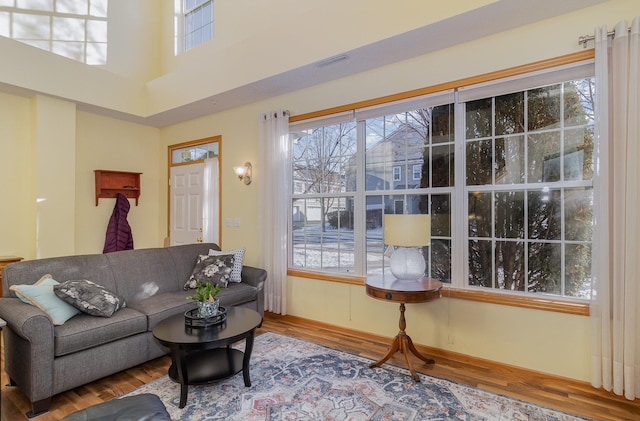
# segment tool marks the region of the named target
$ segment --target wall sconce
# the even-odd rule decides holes
[[[252,166],[250,162],[246,162],[243,166],[237,166],[233,167],[234,172],[245,185],[247,185],[251,184],[252,178]]]

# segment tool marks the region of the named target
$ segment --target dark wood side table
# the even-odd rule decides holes
[[[386,355],[376,362],[372,363],[370,367],[379,367],[398,351],[402,352],[412,377],[416,382],[420,381],[409,358],[409,351],[423,361],[429,364],[436,363],[433,359],[421,355],[414,345],[409,335],[406,334],[405,303],[421,303],[431,301],[440,298],[441,282],[427,277],[413,281],[395,279],[392,275],[367,276],[365,283],[367,295],[380,300],[396,302],[400,303],[399,332],[394,338]]]
[[[0,318],[0,348],[1,350],[2,333],[2,329],[5,325],[6,327],[6,322],[4,319]],[[0,414],[2,414],[2,386],[0,383]],[[1,368],[4,369],[4,367]]]
[[[22,257],[14,256],[0,256],[0,296],[1,298],[3,293],[2,290],[2,273],[4,266],[8,265],[8,264],[20,261],[24,259]]]
[[[227,307],[227,320],[221,325],[204,328],[196,328],[186,327],[184,314],[175,315],[159,322],[152,330],[153,336],[160,344],[169,348],[171,352],[172,364],[169,369],[169,377],[180,384],[180,396],[179,409],[186,405],[188,385],[206,384],[232,376],[242,371],[245,386],[250,388],[249,364],[253,345],[255,329],[261,324],[262,318],[260,314],[248,308],[236,307]],[[232,344],[243,339],[246,341],[244,352],[231,348]]]

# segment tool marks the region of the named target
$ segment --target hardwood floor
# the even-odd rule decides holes
[[[629,401],[606,391],[593,389],[589,384],[497,364],[492,362],[418,346],[419,352],[436,358],[436,364],[429,366],[411,355],[415,369],[420,372],[461,383],[597,420],[640,420],[640,399]],[[33,419],[39,421],[57,420],[75,411],[97,403],[107,401],[166,374],[170,361],[166,356],[147,363],[58,395],[53,398],[50,412]],[[267,313],[262,328],[257,332],[273,331],[349,352],[376,360],[385,354],[391,339],[352,331],[288,316],[281,316]],[[19,389],[5,386],[8,380],[3,368],[2,373],[2,388],[1,421],[26,420],[25,414],[30,408],[29,403]],[[386,362],[404,366],[404,357],[399,353]]]

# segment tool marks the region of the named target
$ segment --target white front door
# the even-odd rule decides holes
[[[175,166],[171,167],[170,182],[170,245],[190,244],[203,241],[203,235],[202,231],[203,223],[203,181],[204,163],[195,163],[195,164]]]

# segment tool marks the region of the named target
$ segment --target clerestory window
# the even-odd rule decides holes
[[[422,248],[427,264],[426,274],[458,288],[530,294],[547,294],[564,299],[589,299],[592,237],[594,121],[593,110],[595,90],[592,63],[583,63],[535,73],[347,112],[321,119],[291,123],[293,181],[292,210],[290,268],[362,276],[388,272],[388,259],[394,249],[383,242],[383,213],[431,213],[432,237],[430,246]]]
[[[4,36],[29,45],[91,65],[102,65],[107,63],[107,20],[108,0],[0,0],[0,36]]]
[[[212,39],[214,35],[214,4],[213,0],[175,0],[175,7],[176,11],[175,18],[175,29],[176,39],[175,52],[176,54],[187,51]]]

